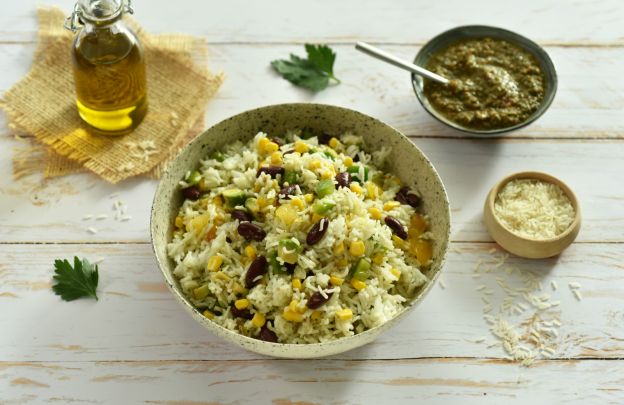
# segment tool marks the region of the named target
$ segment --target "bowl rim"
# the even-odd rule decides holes
[[[525,120],[517,124],[508,127],[484,130],[473,129],[462,126],[448,119],[438,112],[428,103],[419,83],[423,79],[419,76],[413,73],[411,75],[411,81],[413,90],[420,104],[426,112],[438,121],[452,128],[475,136],[486,137],[507,133],[523,128],[533,123],[545,113],[550,107],[555,97],[558,87],[558,77],[556,69],[552,60],[544,48],[529,38],[510,30],[498,27],[486,25],[462,25],[445,31],[437,35],[425,43],[418,52],[414,58],[413,64],[416,64],[416,60],[424,53],[429,51],[429,48],[446,37],[465,30],[474,30],[483,31],[483,35],[473,35],[465,36],[461,39],[487,37],[489,33],[495,32],[504,34],[514,39],[504,39],[524,49],[532,54],[540,62],[540,66],[545,67],[552,77],[551,83],[552,87],[552,91],[546,93],[538,109]],[[528,43],[531,47],[527,47],[524,43]],[[546,72],[544,76],[546,79]]]
[[[509,174],[496,183],[488,194],[486,202],[487,209],[490,211],[492,218],[498,227],[505,232],[526,243],[531,243],[537,245],[545,245],[562,240],[568,237],[571,233],[575,232],[580,225],[581,219],[581,212],[577,197],[570,187],[566,183],[552,175],[538,171],[523,171]],[[513,180],[519,179],[524,179],[544,181],[559,186],[569,199],[575,211],[575,215],[573,220],[567,228],[560,234],[554,237],[545,239],[535,239],[524,237],[513,232],[504,226],[495,213],[494,204],[500,190],[508,183]],[[568,245],[572,243],[573,238]]]
[[[325,348],[334,346],[338,349],[345,341],[357,339],[362,342],[343,350],[338,350],[324,354],[311,354],[305,357],[322,357],[340,353],[354,349],[373,340],[388,327],[402,319],[425,298],[432,288],[443,269],[449,249],[452,223],[450,205],[447,192],[441,177],[429,159],[422,150],[400,131],[394,127],[379,119],[359,111],[332,104],[297,102],[272,104],[246,110],[225,118],[205,129],[176,154],[174,158],[170,160],[157,184],[150,210],[150,243],[160,271],[169,289],[175,297],[200,324],[221,338],[228,336],[228,341],[246,349],[259,353],[267,354],[253,349],[253,345],[261,345],[265,347],[284,348],[309,348],[311,353],[315,353],[314,349],[321,347]],[[206,318],[191,304],[187,300],[175,285],[171,283],[166,272],[166,267],[156,250],[156,202],[164,187],[164,180],[171,176],[172,168],[181,157],[201,142],[202,137],[213,128],[252,113],[276,107],[280,108],[295,107],[311,107],[337,109],[356,114],[387,127],[413,146],[422,156],[441,186],[441,194],[444,204],[444,209],[449,224],[445,235],[440,235],[443,241],[440,252],[440,258],[438,269],[432,276],[427,285],[423,286],[421,291],[408,301],[401,311],[392,318],[382,324],[353,335],[319,343],[279,343],[269,342],[246,336],[226,328]],[[294,358],[287,354],[283,356],[275,354],[271,356]]]

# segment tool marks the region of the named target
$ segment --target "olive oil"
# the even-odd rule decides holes
[[[76,103],[80,117],[95,133],[109,135],[122,135],[130,132],[140,124],[147,112],[147,97],[145,63],[142,48],[135,34],[123,23],[119,9],[123,3],[112,2],[110,7],[104,10],[88,8],[92,3],[83,1],[80,22],[84,24],[74,41],[72,53],[76,94]],[[104,1],[95,4],[100,8]],[[110,11],[110,15],[105,14]]]

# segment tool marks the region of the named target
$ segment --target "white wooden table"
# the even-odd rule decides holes
[[[554,0],[500,1],[296,1],[292,0],[208,2],[135,1],[136,17],[150,32],[185,32],[206,37],[211,44],[211,67],[225,71],[226,82],[205,113],[208,126],[248,108],[290,101],[324,102],[350,107],[379,118],[402,130],[428,155],[443,177],[453,207],[452,248],[442,275],[448,288],[437,287],[406,320],[372,344],[335,357],[313,361],[277,360],[255,355],[216,338],[193,321],[167,291],[152,254],[148,234],[148,213],[156,182],[134,179],[113,187],[86,173],[50,182],[42,189],[11,178],[11,149],[20,145],[4,129],[0,142],[0,403],[225,404],[494,403],[624,403],[624,39],[623,34],[624,4],[619,0],[563,2]],[[504,175],[521,170],[542,170],[564,179],[577,193],[583,210],[583,226],[577,241],[558,259],[513,262],[541,273],[545,284],[557,279],[562,321],[556,355],[526,368],[505,360],[503,351],[473,341],[489,334],[472,274],[475,261],[487,258],[493,245],[481,221],[482,203],[491,184]],[[414,97],[407,74],[354,51],[353,43],[359,39],[374,43],[410,59],[426,40],[448,28],[471,23],[491,24],[517,31],[544,45],[559,70],[559,90],[551,109],[532,126],[497,139],[471,139],[436,122],[425,113]],[[0,91],[4,92],[29,70],[36,39],[35,1],[3,2],[0,14]],[[269,61],[303,51],[303,42],[328,43],[338,52],[336,72],[343,84],[314,95],[290,85],[270,71]],[[100,301],[63,302],[50,291],[53,260],[74,255],[105,259],[100,266]],[[133,220],[122,223],[106,220],[88,224],[80,218],[86,214],[112,213],[109,194],[119,192]],[[566,286],[571,280],[582,283],[583,301],[576,300]],[[100,230],[95,236],[85,231],[91,224]],[[73,2],[63,0],[59,4],[69,12]],[[0,115],[0,127],[6,128],[6,118]]]

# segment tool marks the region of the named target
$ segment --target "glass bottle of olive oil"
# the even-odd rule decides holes
[[[65,27],[77,33],[71,51],[73,63],[76,93],[76,103],[80,117],[95,133],[109,135],[121,135],[129,133],[141,123],[147,111],[146,82],[145,64],[143,50],[135,33],[121,19],[125,12],[132,13],[131,0],[79,0],[72,14],[65,22]]]

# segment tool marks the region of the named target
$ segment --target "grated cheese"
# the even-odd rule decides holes
[[[499,192],[494,203],[494,213],[503,226],[512,232],[522,237],[541,240],[552,238],[564,232],[572,224],[575,214],[574,209],[569,199],[558,185],[537,180],[527,179],[510,180]]]

